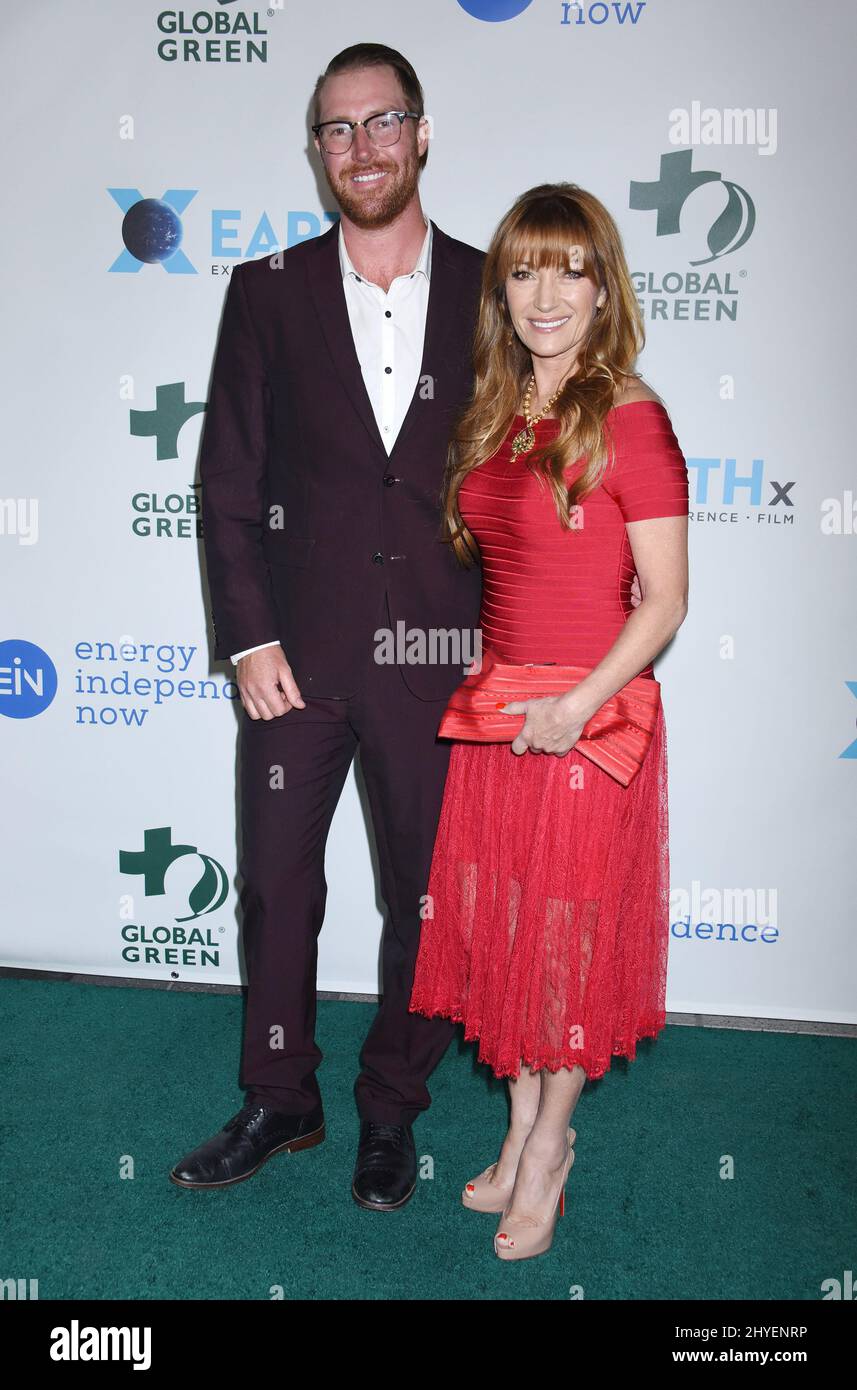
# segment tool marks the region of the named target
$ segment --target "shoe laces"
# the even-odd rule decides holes
[[[264,1106],[257,1103],[246,1103],[239,1112],[228,1121],[223,1129],[230,1130],[248,1127],[251,1121],[264,1113]]]
[[[403,1126],[380,1122],[369,1121],[365,1140],[369,1143],[391,1143],[400,1148],[404,1146],[405,1131]]]

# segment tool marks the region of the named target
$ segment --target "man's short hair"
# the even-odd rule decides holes
[[[389,66],[395,71],[403,91],[406,107],[420,116],[424,116],[424,96],[422,87],[413,66],[401,53],[383,44],[361,43],[349,47],[337,54],[328,64],[325,70],[317,79],[313,96],[314,125],[320,122],[320,99],[322,87],[328,77],[373,66]],[[426,165],[428,149],[419,158],[420,170]]]

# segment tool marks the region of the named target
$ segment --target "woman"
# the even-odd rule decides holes
[[[465,1187],[461,1200],[472,1209],[503,1213],[493,1245],[500,1259],[526,1258],[549,1249],[573,1156],[574,1130],[568,1127],[585,1079],[603,1075],[614,1054],[634,1058],[638,1039],[656,1036],[664,1025],[669,883],[665,728],[651,663],[681,625],[687,610],[687,472],[666,408],[633,370],[644,339],[642,323],[617,227],[598,199],[573,184],[542,185],[523,194],[500,223],[487,255],[476,338],[474,392],[451,445],[443,493],[445,535],[464,564],[481,558],[483,662],[584,667],[582,679],[561,692],[503,705],[522,727],[511,742],[457,742],[452,746],[410,1009],[463,1022],[466,1040],[479,1038],[479,1059],[509,1081],[512,1118],[498,1160]],[[632,681],[652,697],[651,742],[628,786],[574,749],[590,719]],[[643,596],[637,607],[630,602],[635,573]]]

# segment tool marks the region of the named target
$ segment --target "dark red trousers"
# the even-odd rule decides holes
[[[251,719],[242,708],[240,742],[243,938],[248,990],[241,1081],[250,1096],[298,1114],[312,1109],[321,1098],[315,1071],[323,1057],[315,1041],[317,941],[324,917],[327,887],[323,859],[331,820],[357,748],[369,802],[378,855],[381,891],[386,905],[381,954],[380,1006],[363,1045],[355,1091],[360,1119],[408,1124],[431,1103],[426,1080],[453,1038],[456,1026],[446,1019],[408,1013],[421,921],[421,896],[426,893],[451,744],[434,737],[446,701],[422,701],[407,689],[400,666],[375,663],[372,642],[358,691],[347,698],[304,697],[307,706],[268,721]],[[281,787],[271,784],[282,767]]]

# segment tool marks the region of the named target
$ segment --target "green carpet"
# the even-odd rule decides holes
[[[237,1084],[242,1014],[241,997],[9,979],[0,981],[4,1109],[0,1130],[5,1187],[0,1277],[38,1278],[40,1299],[268,1299],[277,1285],[288,1299],[786,1299],[819,1300],[822,1281],[856,1268],[855,1209],[857,1049],[851,1039],[673,1027],[584,1090],[574,1118],[578,1136],[566,1211],[549,1254],[520,1264],[501,1263],[492,1252],[496,1217],[466,1211],[457,1200],[463,1182],[495,1159],[506,1124],[505,1086],[475,1061],[475,1046],[455,1041],[432,1078],[433,1105],[414,1127],[418,1153],[433,1172],[399,1213],[372,1213],[358,1208],[349,1195],[358,1125],[352,1092],[360,1046],[375,1005],[320,1001],[318,1042],[325,1056],[319,1074],[326,1112],[327,1142],[307,1153],[274,1157],[254,1178],[234,1188],[206,1193],[180,1190],[166,1178],[173,1162],[220,1127],[244,1102]],[[724,1154],[734,1159],[734,1178],[720,1178]],[[122,1156],[133,1158],[134,1178],[120,1178]]]

